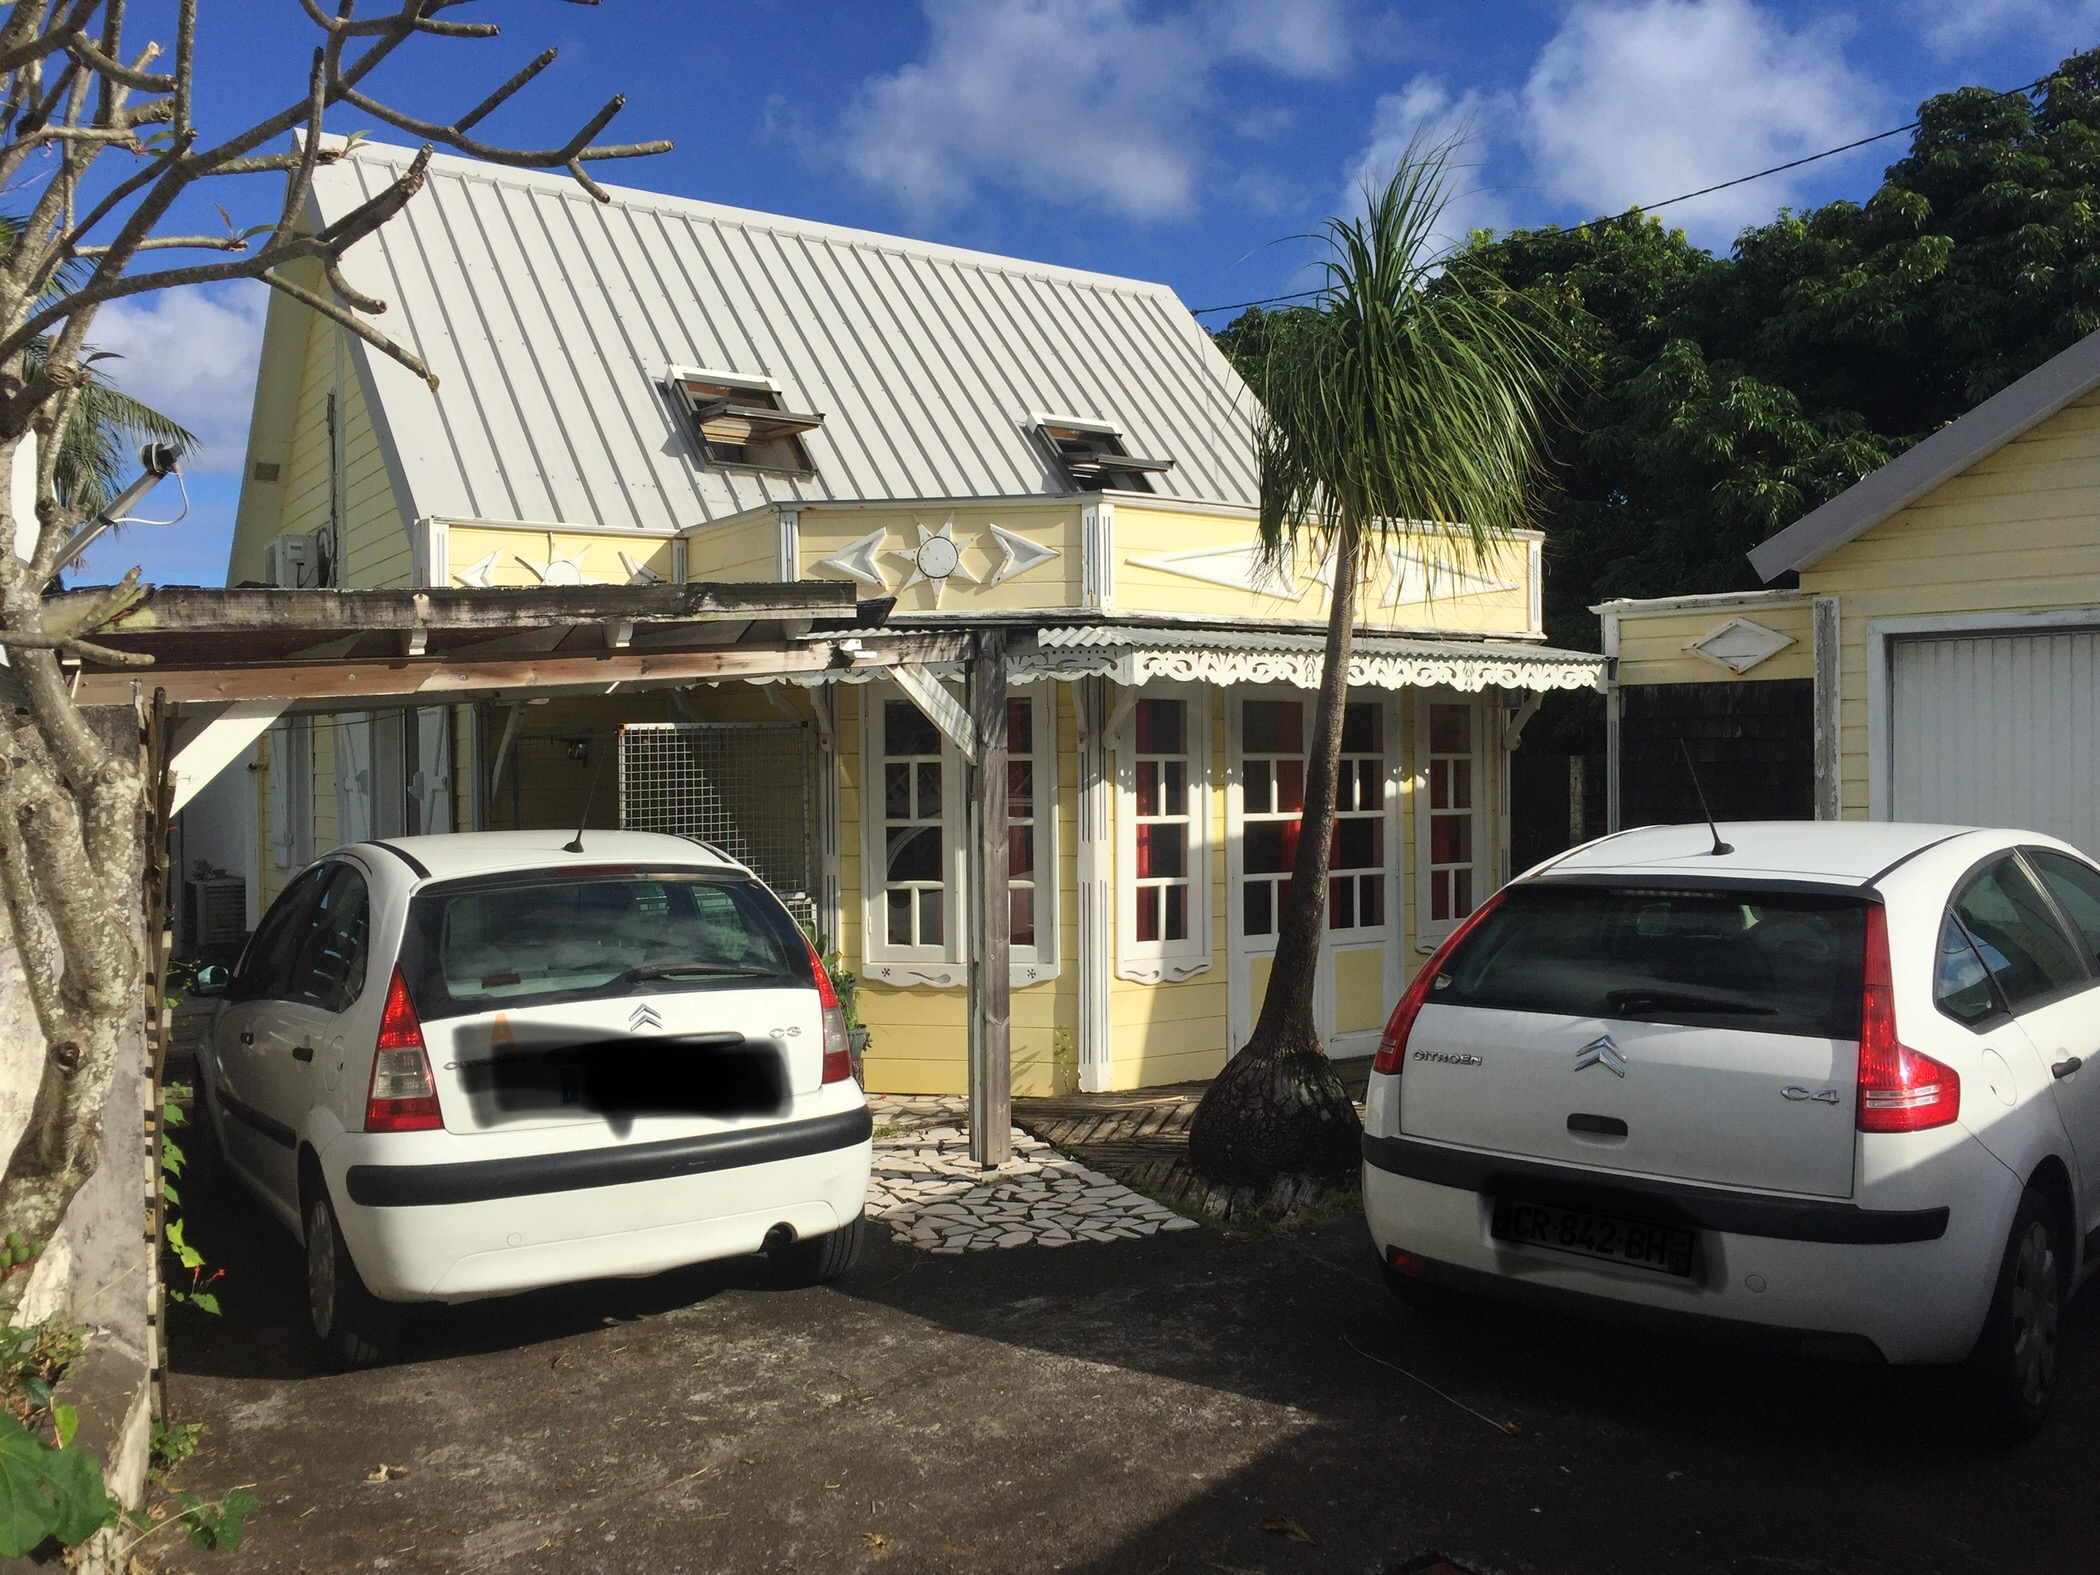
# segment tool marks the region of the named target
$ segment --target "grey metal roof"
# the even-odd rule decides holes
[[[1091,418],[1116,426],[1130,451],[1177,461],[1154,487],[1169,498],[1250,505],[1256,501],[1247,388],[1167,287],[616,187],[611,204],[596,203],[568,179],[436,157],[424,191],[345,260],[351,283],[390,303],[378,325],[421,355],[440,379],[439,391],[353,340],[378,425],[417,515],[669,532],[774,502],[1018,496],[1068,491],[1064,477],[1029,436],[1036,415]],[[673,367],[774,379],[784,406],[825,415],[807,442],[817,475],[801,480],[704,467],[663,384]],[[411,154],[365,143],[315,177],[318,219],[329,223],[385,186]]]
[[[2100,331],[2082,339],[1793,524],[1764,541],[1747,555],[1757,573],[1767,582],[1785,572],[1805,568],[1870,529],[2100,385]]]

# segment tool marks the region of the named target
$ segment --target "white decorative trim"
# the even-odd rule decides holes
[[[1534,535],[1527,543],[1528,631],[1543,638],[1543,540]]]
[[[1114,610],[1114,585],[1115,571],[1113,522],[1114,506],[1110,500],[1097,498],[1084,504],[1081,509],[1082,571],[1082,604],[1090,610],[1107,614]]]
[[[449,586],[449,528],[446,521],[437,517],[423,517],[415,520],[410,529],[412,553],[412,587],[418,589]]]
[[[645,586],[665,583],[664,577],[651,568],[644,562],[625,550],[620,550],[617,555],[628,574],[627,583],[632,586]]]
[[[1249,683],[1317,689],[1324,658],[1319,651],[1270,651],[1190,646],[1176,649],[1100,647],[1050,650],[1011,658],[1013,681],[1021,684],[1040,678],[1068,680],[1089,676],[1107,676],[1128,687],[1155,681],[1203,683],[1222,686]],[[1434,655],[1354,654],[1350,666],[1350,686],[1385,689],[1443,687],[1474,694],[1493,687],[1547,691],[1603,688],[1604,661],[1574,662],[1500,654],[1486,656],[1456,652]]]
[[[977,584],[979,575],[961,563],[960,548],[953,535],[954,518],[951,513],[938,528],[930,529],[915,518],[914,523],[919,539],[916,548],[889,552],[888,556],[901,562],[910,572],[899,589],[909,589],[924,582],[932,585],[934,605],[939,606],[942,594],[951,578]]]
[[[1493,577],[1454,563],[1430,559],[1404,550],[1399,544],[1389,543],[1383,549],[1389,581],[1379,605],[1389,608],[1405,605],[1428,604],[1438,598],[1457,599],[1519,589],[1517,583]]]
[[[966,964],[894,964],[863,962],[862,976],[884,983],[901,986],[923,986],[960,989],[966,986],[968,970]]]
[[[1210,704],[1209,690],[1197,684],[1160,684],[1142,696],[1126,695],[1124,699],[1168,698],[1186,701],[1188,730],[1190,847],[1189,936],[1183,941],[1144,943],[1135,940],[1135,866],[1134,704],[1119,706],[1114,735],[1116,758],[1116,869],[1125,873],[1115,880],[1117,976],[1138,983],[1180,982],[1212,967],[1211,773]]]
[[[502,556],[500,550],[494,550],[461,571],[457,571],[451,576],[466,588],[492,588],[494,584],[493,573]]]
[[[829,569],[881,590],[887,590],[887,582],[874,557],[886,536],[885,529],[878,529],[846,546],[834,555],[818,561],[814,568]]]
[[[1685,646],[1684,650],[1737,675],[1746,672],[1798,641],[1794,638],[1749,619],[1738,616],[1725,621]]]
[[[1232,589],[1296,600],[1302,594],[1286,563],[1267,561],[1259,543],[1247,543],[1131,558],[1131,565]]]
[[[792,507],[781,507],[776,516],[775,578],[783,584],[799,579],[800,559],[799,528],[800,510]]]
[[[993,522],[986,527],[1002,552],[1002,560],[986,584],[997,585],[1022,576],[1042,565],[1061,556],[1061,551],[1026,538]]]
[[[1113,865],[1114,782],[1107,715],[1112,703],[1110,685],[1096,678],[1074,689],[1078,747],[1077,866],[1079,1001],[1078,1048],[1080,1089],[1099,1093],[1111,1087],[1113,1055],[1110,981],[1114,922]]]

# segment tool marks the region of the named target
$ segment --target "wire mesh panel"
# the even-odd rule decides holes
[[[808,727],[790,722],[772,723],[666,723],[625,725],[619,739],[620,823],[623,828],[667,833],[708,842],[755,870],[800,920],[812,920],[815,846],[812,739]]]

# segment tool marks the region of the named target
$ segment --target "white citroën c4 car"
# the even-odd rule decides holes
[[[2100,1253],[2100,869],[2070,846],[2038,834],[1905,824],[1821,822],[1651,827],[1610,836],[1531,870],[1471,916],[1411,985],[1393,1013],[1373,1066],[1366,1116],[1364,1195],[1369,1225],[1395,1293],[1419,1302],[1452,1288],[1660,1322],[1721,1320],[1808,1354],[1907,1363],[1963,1363],[2000,1421],[2016,1433],[2038,1426],[2050,1398],[2061,1307]]]
[[[871,1117],[850,1066],[845,1021],[828,978],[790,913],[751,871],[692,841],[636,832],[542,832],[410,836],[339,848],[298,875],[265,915],[226,986],[199,1072],[206,1118],[227,1166],[304,1244],[313,1328],[330,1360],[352,1366],[385,1358],[404,1302],[458,1301],[594,1277],[640,1275],[765,1250],[789,1280],[810,1283],[841,1275],[857,1257],[871,1154]]]

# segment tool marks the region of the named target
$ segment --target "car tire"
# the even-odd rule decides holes
[[[770,1254],[776,1283],[788,1288],[808,1287],[832,1282],[846,1275],[859,1261],[864,1247],[864,1217],[857,1217],[844,1227],[821,1235],[799,1239]]]
[[[1995,1434],[2013,1441],[2030,1436],[2042,1426],[2053,1394],[2060,1322],[2066,1295],[2068,1257],[2061,1223],[2046,1197],[2031,1187],[2024,1192],[2014,1218],[1981,1335],[1967,1363],[1967,1375],[1983,1418]]]
[[[338,1220],[324,1186],[315,1185],[307,1201],[305,1214],[308,1303],[313,1330],[325,1363],[339,1371],[376,1366],[391,1360],[399,1341],[402,1309],[373,1297],[358,1272],[342,1236]]]

